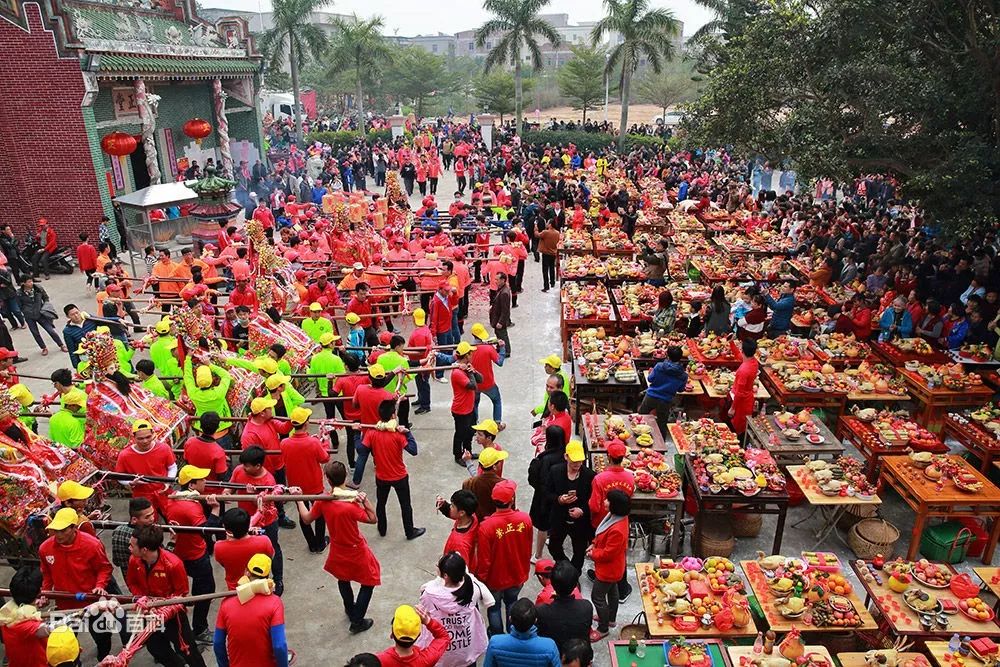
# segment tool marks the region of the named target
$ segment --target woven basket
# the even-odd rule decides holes
[[[873,559],[876,555],[881,554],[887,558],[892,556],[896,544],[900,536],[899,530],[892,524],[880,518],[866,518],[853,525],[848,532],[847,540],[848,544],[858,558],[866,559]]]
[[[700,523],[696,525],[693,546],[694,550],[699,557],[717,556],[726,557],[730,556],[735,546],[735,539],[730,522],[725,516],[712,515],[713,521],[707,525]]]
[[[757,514],[751,514],[735,513],[733,516],[733,523],[732,528],[733,536],[737,538],[744,538],[757,537],[762,529],[763,515]]]
[[[837,522],[837,527],[844,531],[848,531],[857,523],[863,519],[874,517],[878,509],[876,505],[871,505],[857,504],[855,505],[848,505],[847,507]]]

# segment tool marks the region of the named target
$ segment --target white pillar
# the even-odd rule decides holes
[[[490,114],[482,114],[476,117],[480,127],[483,140],[489,150],[492,151],[493,143],[493,127],[497,117]]]
[[[405,117],[399,114],[389,116],[389,122],[393,140],[403,137],[404,133]]]

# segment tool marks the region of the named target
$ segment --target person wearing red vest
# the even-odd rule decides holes
[[[163,530],[155,525],[138,527],[130,540],[131,555],[126,580],[132,595],[159,598],[187,596],[189,591],[185,565],[177,555],[162,548]],[[182,609],[166,620],[162,628],[151,634],[146,641],[146,647],[157,663],[165,665],[186,664],[192,667],[204,667],[205,663],[199,652],[194,635],[188,621],[186,609]]]
[[[356,386],[350,405],[357,411],[358,421],[362,424],[375,425],[379,420],[379,407],[384,400],[395,400],[395,396],[385,388],[394,377],[388,375],[382,365],[374,364],[368,367],[369,383]],[[356,443],[356,457],[353,478],[347,485],[351,488],[358,488],[362,480],[367,461],[371,450],[361,445],[363,439],[371,428],[362,428]]]
[[[401,511],[404,533],[409,541],[425,534],[426,528],[414,527],[408,472],[403,457],[404,451],[414,456],[418,453],[417,444],[411,432],[403,426],[397,425],[396,400],[383,400],[378,407],[378,420],[374,429],[367,430],[363,437],[363,446],[370,450],[375,466],[376,489],[377,499],[376,509],[377,527],[379,534],[384,538],[387,533],[387,523],[386,506],[390,491],[395,489]]]
[[[474,346],[470,361],[471,365],[482,377],[482,381],[477,384],[473,414],[475,422],[479,422],[479,405],[481,398],[484,394],[490,398],[492,406],[492,419],[500,425],[502,422],[502,398],[494,374],[494,364],[499,367],[503,366],[505,359],[505,347],[503,341],[497,341],[496,344],[488,342],[489,334],[484,325],[480,323],[474,323],[469,332],[480,342]]]
[[[514,509],[516,489],[515,481],[505,479],[493,486],[491,497],[497,510],[480,523],[477,540],[477,557],[476,576],[486,584],[494,596],[495,604],[488,609],[488,622],[491,635],[505,632],[501,613],[501,603],[506,609],[508,614],[530,574],[533,527],[528,513]]]
[[[622,443],[612,443],[608,448],[609,465],[601,472],[597,474],[592,483],[592,492],[588,506],[590,510],[592,525],[596,528],[604,518],[607,513],[604,502],[609,492],[616,489],[622,491],[629,497],[633,496],[635,489],[634,474],[623,467],[622,463],[628,452],[626,446]],[[632,590],[631,585],[627,582],[627,570],[619,580],[618,595],[618,601],[623,602],[628,598]],[[595,570],[591,569],[586,572],[589,579],[595,581]]]
[[[593,542],[586,553],[594,561],[596,576],[591,596],[598,618],[598,627],[591,631],[590,637],[592,642],[601,640],[608,635],[609,625],[616,623],[619,601],[618,584],[626,572],[626,550],[628,545],[630,500],[630,496],[620,489],[613,489],[608,494],[603,503],[606,514],[597,528]]]

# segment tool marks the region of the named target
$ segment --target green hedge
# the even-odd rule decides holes
[[[331,145],[334,148],[344,147],[353,144],[362,134],[358,131],[319,131],[308,134],[305,140],[310,143],[318,142]],[[392,137],[390,128],[382,130],[370,130],[367,135],[369,143],[379,141],[390,142]]]
[[[525,142],[539,144],[566,145],[572,142],[580,150],[584,152],[599,152],[610,146],[615,146],[618,136],[599,133],[590,133],[582,131],[563,131],[541,130],[525,132],[524,138]],[[656,148],[663,146],[663,140],[657,137],[642,135],[627,135],[625,141],[626,148],[630,149],[635,147]]]

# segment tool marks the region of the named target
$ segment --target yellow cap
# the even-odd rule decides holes
[[[163,317],[155,326],[155,331],[160,334],[167,334],[170,332],[172,325],[172,320],[168,317]]]
[[[268,408],[272,408],[276,405],[276,401],[267,397],[257,397],[251,403],[251,412],[255,415],[259,414]]]
[[[566,454],[569,461],[574,462],[582,462],[586,458],[582,442],[577,439],[573,439],[566,445]]]
[[[209,469],[197,467],[189,464],[182,467],[178,475],[178,483],[183,486],[194,480],[198,480],[207,478],[211,472]]]
[[[80,355],[86,355],[87,351],[83,348],[82,343],[77,347],[76,351],[75,349],[75,354]]]
[[[360,318],[358,314],[353,312],[348,312],[345,317],[346,322],[352,325],[356,324],[360,322]]]
[[[50,667],[55,667],[62,664],[75,662],[80,655],[81,649],[75,633],[66,625],[54,628],[48,636],[46,647],[46,658]]]
[[[76,526],[79,522],[79,516],[76,510],[67,507],[59,509],[55,514],[46,528],[50,530],[62,530],[70,526]]]
[[[141,430],[152,430],[153,427],[149,421],[140,419],[133,422],[132,427],[132,432],[135,433]]]
[[[301,425],[308,421],[312,414],[312,410],[300,406],[293,409],[289,417],[292,423],[296,425]]]
[[[67,480],[60,484],[57,491],[57,497],[60,501],[73,500],[84,500],[93,495],[94,489],[72,480]]]
[[[412,315],[414,322],[417,326],[423,326],[426,320],[426,313],[423,308],[418,308],[413,311]]]
[[[460,356],[464,356],[470,353],[473,349],[471,345],[466,341],[461,341],[455,348],[456,355]]]
[[[110,334],[111,331],[109,326],[98,326],[95,331],[99,334]]]
[[[197,387],[202,389],[210,387],[213,382],[213,375],[210,367],[206,365],[199,365],[196,370],[195,378]]]
[[[401,605],[396,610],[393,618],[392,627],[392,633],[395,639],[415,641],[421,633],[422,625],[420,617],[412,606],[408,605]]]
[[[471,328],[470,331],[473,336],[482,341],[489,339],[489,334],[483,324],[479,323],[474,323]]]
[[[28,388],[23,383],[17,383],[8,388],[8,392],[22,407],[26,407],[30,405],[34,402],[34,397]]]
[[[323,307],[320,303],[316,302],[312,302],[309,306],[309,312],[323,312]]]
[[[87,394],[78,388],[71,389],[63,396],[62,401],[65,405],[74,405],[82,407],[86,406],[87,402]]]
[[[540,363],[557,369],[561,368],[563,362],[561,358],[556,354],[552,354],[547,357],[540,360]]]
[[[258,357],[253,360],[253,364],[258,370],[263,372],[268,375],[272,375],[278,371],[278,366],[276,361],[269,357]]]
[[[369,377],[376,379],[380,379],[386,377],[386,371],[381,365],[375,364],[367,367]]]
[[[319,341],[321,345],[325,346],[329,346],[334,342],[341,339],[341,337],[330,332],[326,332],[321,335]]]
[[[265,385],[268,390],[274,390],[288,383],[291,378],[280,373],[275,373],[266,379]]]
[[[473,426],[474,430],[487,432],[494,436],[496,436],[499,432],[499,427],[496,421],[492,419],[485,419]]]
[[[260,577],[267,577],[271,575],[272,559],[264,553],[258,553],[251,557],[247,565],[247,569],[250,573]]]
[[[502,451],[492,447],[485,447],[480,453],[478,459],[481,466],[487,468],[494,466],[495,464],[508,458],[509,454],[507,451]]]

